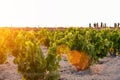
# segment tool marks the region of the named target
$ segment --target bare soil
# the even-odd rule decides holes
[[[102,59],[99,60],[101,61],[97,64],[90,66],[87,70],[81,71],[77,71],[74,66],[73,66],[67,61],[66,57],[63,56],[62,58],[63,58],[61,62],[60,63],[61,68],[60,69],[60,80],[120,80],[120,58],[119,56],[112,58],[114,57],[106,57]],[[22,78],[21,73],[20,75],[17,71],[17,64],[16,66],[13,62],[14,57],[13,56],[9,56],[8,62],[4,64],[0,65],[0,80],[21,80],[21,76]]]

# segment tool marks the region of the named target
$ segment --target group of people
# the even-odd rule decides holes
[[[103,27],[107,27],[106,23],[101,22],[100,24],[98,23],[94,23],[93,26],[94,28]],[[120,27],[120,23],[114,23],[114,27]],[[91,23],[89,23],[89,27],[92,27]]]

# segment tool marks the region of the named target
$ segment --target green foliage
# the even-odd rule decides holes
[[[45,29],[41,29],[35,32],[36,31],[30,30],[31,31],[22,30],[2,29],[0,29],[0,64],[2,64],[6,62],[7,61],[8,53],[13,53],[11,54],[15,57],[14,62],[14,63],[18,65],[18,72],[22,74],[23,78],[23,80],[58,80],[59,76],[59,66],[60,68],[59,61],[61,60],[61,56],[56,53],[56,51],[57,47],[61,45],[65,45],[71,50],[75,50],[82,51],[86,53],[90,56],[91,60],[91,64],[93,64],[97,62],[99,58],[102,58],[106,56],[108,52],[118,53],[120,54],[120,32],[118,28],[111,30],[108,28],[103,29],[101,30],[97,30],[93,28],[72,28],[72,27],[67,29],[60,31],[62,30],[55,29],[57,30],[52,31]],[[43,53],[40,47],[40,45],[48,47],[48,51],[45,56],[44,54],[46,53]],[[68,52],[65,50],[64,50],[64,51]]]
[[[40,48],[40,43],[38,38],[36,38],[36,34],[32,31],[27,31],[29,32],[24,31],[20,31],[17,36],[15,40],[16,42],[16,44],[19,50],[17,54],[19,54],[15,57],[14,62],[14,63],[18,65],[18,72],[22,74],[23,78],[23,80],[57,80],[59,77],[58,68],[59,70],[59,61],[56,54],[55,55],[54,50],[49,50],[53,52],[49,52],[47,56],[45,56],[42,52]]]

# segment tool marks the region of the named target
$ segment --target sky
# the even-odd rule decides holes
[[[33,27],[37,27],[38,25],[42,27],[46,26],[47,27],[61,27],[78,26],[82,26],[86,27],[90,23],[99,22],[97,23],[103,22],[107,23],[108,26],[113,26],[114,22],[120,22],[120,7],[119,0],[0,0],[0,26],[5,26],[24,27],[29,26]]]

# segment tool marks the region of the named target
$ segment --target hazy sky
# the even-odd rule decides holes
[[[38,25],[43,26],[88,26],[89,23],[98,22],[106,22],[107,24],[112,26],[114,22],[120,22],[120,5],[119,0],[0,0],[0,26],[38,26]]]

